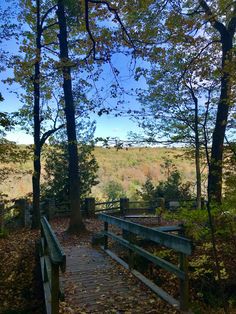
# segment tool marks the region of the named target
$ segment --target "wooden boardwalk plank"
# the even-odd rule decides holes
[[[127,314],[134,313],[176,313],[173,308],[169,311],[163,312],[159,309],[157,310],[156,305],[163,302],[154,294],[145,288],[127,271],[126,271],[103,252],[87,245],[63,247],[67,257],[67,270],[62,280],[65,286],[66,293],[73,304],[73,306],[78,308],[78,313],[114,313],[118,314],[123,313]]]
[[[86,227],[90,232],[79,237],[69,235],[64,232],[67,222],[63,225],[60,220],[60,224],[56,221],[53,227],[66,254],[66,272],[61,279],[63,283],[65,292],[65,302],[61,302],[60,309],[60,314],[157,314],[172,314],[179,313],[179,311],[170,306],[158,297],[134,276],[127,270],[116,262],[101,250],[91,246],[91,239],[94,232],[98,232],[102,229],[102,224],[96,220],[86,220]]]

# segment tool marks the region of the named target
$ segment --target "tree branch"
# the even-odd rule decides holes
[[[220,33],[221,37],[222,37],[228,34],[227,28],[222,23],[217,20],[215,15],[213,13],[208,5],[205,0],[199,0],[199,4],[203,9],[205,13],[208,18],[209,21],[216,30]]]
[[[182,75],[181,76],[179,80],[178,85],[179,86],[181,80],[182,80],[189,69],[190,67],[194,62],[196,60],[200,57],[204,50],[214,43],[221,42],[216,40],[215,40],[213,41],[212,41],[208,43],[207,44],[207,45],[202,48],[190,61],[187,66],[184,70]]]
[[[47,10],[45,14],[43,16],[41,20],[41,26],[40,24],[42,30],[43,28],[43,24],[48,15],[58,6],[56,5],[54,5],[54,6]]]
[[[94,38],[90,29],[89,18],[89,13],[88,0],[85,0],[85,21],[86,29],[88,33],[89,37],[92,42],[92,47],[86,57],[87,60],[93,53],[93,59],[99,61],[109,61],[104,58],[97,58],[96,55],[96,43]]]
[[[56,25],[58,25],[58,22],[54,22],[54,23],[48,25],[42,28],[42,32]]]
[[[101,0],[86,0],[86,2],[89,2],[95,4],[102,4],[107,6],[108,10],[114,14],[116,20],[117,20],[121,27],[123,31],[126,35],[133,48],[135,49],[135,46],[133,41],[126,29],[123,23],[120,18],[118,13],[116,9],[112,8],[108,2]]]
[[[57,131],[65,126],[65,124],[61,124],[61,125],[48,131],[43,134],[40,140],[40,147],[42,148],[43,145],[49,137]]]
[[[230,34],[232,39],[234,35],[236,30],[236,4],[234,1],[234,8],[232,14],[233,12],[233,16],[231,20],[229,21],[228,26],[228,31]]]
[[[49,51],[53,54],[57,56],[59,56],[59,53],[58,53],[50,48],[44,45],[41,47],[43,47]]]

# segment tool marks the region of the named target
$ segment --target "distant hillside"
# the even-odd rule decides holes
[[[126,192],[127,196],[134,197],[135,192],[146,180],[149,176],[156,184],[160,180],[165,180],[165,175],[162,170],[161,164],[164,164],[164,158],[169,158],[173,160],[178,169],[182,174],[184,180],[188,180],[194,182],[195,172],[193,160],[191,160],[184,155],[184,149],[170,148],[133,148],[118,150],[114,148],[106,149],[108,148],[95,147],[95,153],[99,166],[98,176],[100,182],[97,186],[93,188],[92,194],[99,198],[104,198],[104,190],[110,181],[118,182]],[[8,179],[0,184],[0,191],[9,195],[10,198],[20,197],[32,191],[31,181],[32,167],[32,162],[30,161],[24,164],[10,164],[6,166],[11,168],[13,172]],[[4,166],[0,164],[0,168]]]

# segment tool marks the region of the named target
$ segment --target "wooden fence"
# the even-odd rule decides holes
[[[97,214],[103,212],[115,213],[119,213],[120,215],[124,215],[130,213],[155,213],[156,208],[159,207],[164,208],[165,202],[163,198],[159,198],[159,200],[155,203],[146,202],[142,201],[131,201],[127,198],[120,198],[119,200],[115,200],[103,202],[96,202],[95,198],[90,197],[85,199],[81,200],[81,210],[82,214],[85,218],[89,218],[93,217]],[[41,210],[48,218],[50,221],[50,218],[57,216],[57,217],[68,216],[70,215],[69,202],[57,203],[53,200],[48,199],[41,203]]]
[[[99,213],[105,212],[109,213],[116,214],[123,216],[130,214],[155,214],[157,208],[164,208],[165,203],[163,198],[161,198],[155,203],[146,202],[142,201],[131,201],[127,198],[120,198],[119,200],[115,200],[106,202],[96,202],[95,198],[91,198],[93,197],[81,200],[81,212],[84,218],[90,218],[94,217]],[[11,224],[11,222],[15,221],[14,227],[16,224],[20,227],[27,227],[31,225],[32,215],[32,205],[27,200],[22,198],[10,201],[13,206],[8,207],[3,204],[5,203],[0,203],[0,228],[3,229],[4,223],[8,225],[8,220]],[[70,216],[69,202],[60,203],[56,203],[54,199],[47,199],[40,203],[40,210],[41,216],[46,216],[49,221],[54,217],[66,217]],[[17,211],[17,216],[12,217],[12,219],[5,219],[5,213],[13,209],[16,213]]]
[[[125,267],[130,269],[133,274],[137,277],[145,284],[161,297],[173,306],[183,311],[188,310],[188,296],[189,292],[188,281],[188,263],[187,256],[192,254],[192,243],[190,240],[178,235],[170,234],[167,232],[175,231],[182,232],[182,228],[178,226],[170,227],[150,228],[122,219],[104,214],[99,214],[98,218],[104,222],[104,229],[103,233],[104,237],[104,250],[113,258],[119,262]],[[154,264],[177,276],[179,279],[180,298],[177,300],[133,268],[134,266],[134,253],[138,254]],[[134,235],[142,238],[146,240],[149,240],[167,248],[172,249],[179,254],[179,267],[167,261],[152,254],[135,243],[134,239]],[[129,249],[129,263],[127,264],[111,251],[108,248],[108,237]],[[121,228],[123,236],[125,233],[125,238],[109,231],[109,224]]]
[[[0,232],[3,232],[5,228],[10,229],[14,229],[17,227],[25,227],[30,225],[31,221],[31,219],[29,209],[29,205],[26,199],[13,199],[15,200],[10,200],[5,203],[0,203]]]
[[[46,309],[47,314],[59,314],[59,300],[63,295],[62,289],[60,286],[59,274],[60,270],[65,273],[66,267],[66,256],[55,234],[47,220],[46,217],[41,217],[41,235],[39,251],[42,276],[44,289],[44,293]]]

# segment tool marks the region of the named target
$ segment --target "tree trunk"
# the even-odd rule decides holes
[[[195,159],[196,177],[196,188],[197,192],[196,207],[197,209],[201,209],[201,198],[202,194],[201,189],[201,178],[200,159],[200,148],[199,137],[198,118],[198,101],[196,101],[195,106]]]
[[[37,26],[36,49],[36,59],[35,64],[34,83],[33,81],[34,89],[34,109],[33,107],[34,121],[34,168],[32,180],[33,188],[33,207],[32,224],[32,228],[39,228],[40,224],[40,183],[41,165],[40,156],[41,158],[40,135],[40,69],[41,47],[41,36],[42,32],[40,22],[40,0],[36,0],[37,12]]]
[[[222,38],[222,67],[221,88],[220,99],[218,105],[216,121],[214,130],[213,135],[210,166],[209,170],[208,183],[208,198],[220,204],[222,199],[222,184],[223,162],[223,155],[224,141],[229,110],[231,89],[231,86],[229,69],[225,69],[225,65],[229,62],[232,62],[232,40],[229,35]]]
[[[65,9],[63,0],[58,0],[57,4],[58,6],[57,12],[59,27],[59,35],[60,55],[60,59],[62,66],[63,80],[63,84],[65,107],[65,111],[67,131],[68,142],[69,164],[69,187],[70,191],[69,193],[71,213],[70,221],[69,225],[68,232],[73,233],[80,233],[84,231],[85,227],[82,220],[80,201],[80,185],[78,163],[78,157],[76,132],[75,117],[75,112],[73,96],[72,91],[72,85],[70,64],[71,64],[68,54],[67,27],[66,22]]]
[[[197,194],[196,203],[196,207],[197,209],[201,209],[201,193],[202,195],[201,188],[201,179],[200,160],[200,151],[199,132],[198,112],[198,100],[195,95],[194,91],[191,86],[189,89],[195,106],[194,109],[194,130],[195,150],[195,159],[196,179],[196,190]]]

